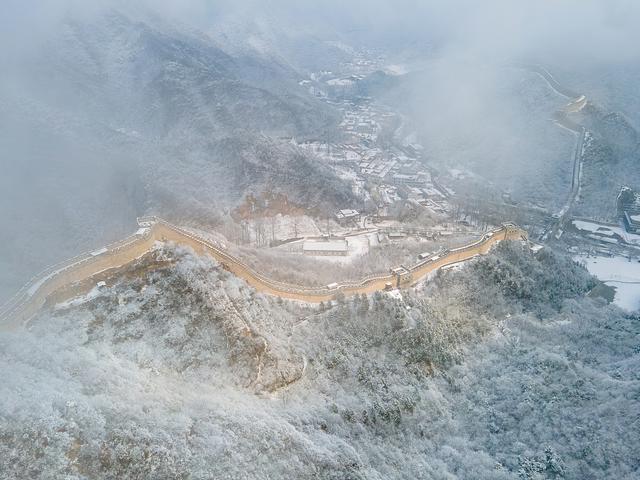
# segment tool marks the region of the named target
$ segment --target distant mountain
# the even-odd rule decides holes
[[[316,135],[334,127],[336,116],[326,105],[311,97],[298,84],[299,74],[290,68],[266,58],[229,55],[207,37],[195,33],[160,29],[152,25],[135,21],[119,13],[111,13],[90,24],[68,22],[61,33],[29,70],[33,91],[39,91],[42,78],[46,78],[49,90],[43,100],[54,103],[62,97],[62,107],[117,127],[133,128],[144,137],[180,137],[186,131],[221,137],[242,129],[262,132],[268,135]]]
[[[293,200],[312,209],[331,209],[351,203],[351,189],[320,164],[305,157],[286,140],[336,136],[341,114],[297,85],[302,74],[271,56],[223,49],[220,43],[198,32],[112,11],[88,21],[66,20],[38,53],[7,69],[0,81],[0,143],[3,153],[3,175],[0,181],[0,215],[4,222],[0,240],[13,253],[0,268],[0,298],[38,270],[55,261],[130,233],[137,215],[149,213],[214,222],[224,209],[232,208],[247,193],[266,188],[287,193]]]
[[[452,169],[465,172],[471,180],[465,184],[461,183],[453,189],[460,193],[500,198],[496,192],[508,191],[517,202],[533,204],[552,210],[561,208],[570,188],[575,140],[572,133],[558,127],[551,120],[555,111],[566,103],[566,99],[555,93],[538,75],[520,69],[457,59],[436,57],[423,63],[419,69],[400,76],[377,72],[360,81],[362,91],[402,113],[405,131],[414,132],[425,149],[425,159],[434,167],[445,174]]]
[[[619,149],[622,154],[637,154],[640,150],[640,135],[638,132],[625,116],[619,112],[612,112],[603,116],[601,120],[601,125],[602,133],[612,145]]]
[[[287,65],[296,70],[307,72],[337,69],[342,64],[351,60],[355,52],[351,46],[340,41],[343,35],[318,19],[319,24],[315,26],[316,32],[308,23],[301,27],[294,18],[288,19],[285,12],[280,11],[278,16],[264,12],[248,12],[240,10],[221,15],[207,33],[226,50],[237,56],[267,58],[274,64]]]
[[[583,167],[581,191],[577,213],[583,216],[598,217],[615,223],[618,216],[615,200],[621,187],[628,185],[640,188],[640,135],[637,129],[623,113],[617,111],[609,112],[599,106],[591,104],[583,111],[581,120],[589,132],[589,140],[586,144],[583,153]]]

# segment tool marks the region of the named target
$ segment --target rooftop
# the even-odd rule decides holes
[[[359,215],[360,215],[358,211],[351,209],[341,209],[343,210],[339,210],[336,214],[336,217],[340,219],[355,217]]]
[[[303,247],[303,251],[308,252],[348,252],[348,242],[345,240],[309,240],[304,242]]]

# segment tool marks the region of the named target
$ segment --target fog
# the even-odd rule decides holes
[[[214,28],[225,16],[240,15],[247,21],[268,17],[285,22],[290,29],[328,36],[340,35],[363,41],[391,42],[389,47],[406,48],[410,43],[427,42],[437,44],[443,53],[457,52],[496,59],[527,55],[544,55],[546,60],[566,61],[572,59],[581,61],[609,63],[638,60],[638,50],[627,46],[637,43],[640,35],[635,27],[640,16],[640,5],[632,0],[563,0],[521,1],[495,0],[479,3],[472,0],[456,0],[448,2],[403,0],[396,1],[378,0],[363,2],[343,2],[332,0],[321,2],[294,2],[290,0],[242,0],[238,1],[172,0],[126,2],[118,0],[98,0],[89,4],[78,0],[9,0],[4,3],[2,22],[3,53],[10,52],[18,58],[37,41],[46,41],[47,36],[59,28],[61,21],[70,17],[85,20],[113,9],[119,9],[141,18],[154,16],[170,23],[182,23],[205,31]]]
[[[256,478],[343,479],[637,479],[640,469],[638,314],[610,304],[619,282],[631,291],[633,280],[613,273],[604,285],[577,260],[608,254],[630,271],[637,266],[640,237],[623,236],[616,199],[622,184],[640,189],[640,2],[633,0],[3,0],[0,13],[0,301],[0,407],[0,479]],[[280,299],[284,286],[261,293],[212,258],[166,240],[171,228],[150,230],[138,218],[155,214],[199,237],[218,246],[270,280],[316,288],[325,296],[320,304]],[[441,252],[481,239],[464,253],[482,252],[390,291],[389,267],[462,258],[459,250]],[[346,234],[349,256],[303,257],[305,238]],[[330,284],[385,273],[375,279],[380,291],[348,297]],[[70,285],[76,265],[103,270]],[[339,225],[336,211],[358,209],[351,225]],[[84,253],[86,258],[60,276],[64,262]],[[136,236],[123,250],[101,247]],[[572,110],[566,106],[582,94],[588,102]],[[583,218],[584,232],[571,226],[575,218]],[[58,278],[67,284],[42,294]]]
[[[210,108],[222,103],[216,94],[235,102],[228,90],[186,98],[186,86],[179,99],[167,84],[152,93],[159,72],[166,72],[173,59],[162,56],[179,41],[192,48],[218,48],[216,68],[230,79],[289,99],[297,81],[315,70],[332,69],[344,61],[344,52],[326,47],[327,40],[382,53],[389,64],[400,64],[408,73],[393,90],[376,94],[404,114],[413,130],[426,145],[434,165],[499,171],[513,180],[510,191],[535,170],[538,162],[544,163],[543,183],[563,175],[567,167],[560,161],[572,147],[572,136],[555,131],[547,121],[566,101],[550,92],[528,92],[541,86],[526,74],[509,66],[515,63],[544,64],[564,83],[591,89],[600,102],[620,110],[630,118],[637,118],[636,100],[625,99],[638,76],[640,4],[632,0],[542,1],[369,1],[365,2],[221,1],[151,1],[7,0],[0,18],[0,104],[2,188],[0,207],[3,222],[0,299],[15,291],[26,278],[50,264],[117,238],[130,231],[136,215],[153,212],[162,214],[167,202],[220,211],[223,207],[220,196],[242,197],[240,190],[211,194],[218,187],[202,181],[200,186],[166,166],[177,163],[170,148],[181,148],[185,172],[210,156],[225,174],[239,173],[226,160],[200,144],[210,137],[203,132],[210,128],[215,138],[229,138],[247,123],[238,111],[212,121]],[[309,113],[320,106],[296,90],[296,102],[304,112],[305,133],[330,126],[329,119],[320,128]],[[265,113],[250,116],[279,134],[302,135],[298,126],[280,127],[265,99]],[[561,201],[565,180],[534,201],[553,208]],[[604,83],[598,81],[603,72],[622,72]],[[118,12],[131,23],[104,21]],[[150,31],[159,36],[143,47]],[[178,85],[184,77],[176,76],[171,85]],[[208,116],[208,125],[194,125]],[[188,113],[200,109],[196,120]],[[265,131],[259,124],[253,131]]]

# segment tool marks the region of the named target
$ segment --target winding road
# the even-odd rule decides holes
[[[576,143],[573,158],[573,166],[570,192],[566,202],[558,213],[554,214],[554,221],[545,231],[542,236],[542,240],[546,240],[551,235],[557,236],[561,235],[563,227],[578,197],[580,189],[580,180],[582,172],[582,159],[587,130],[583,127],[571,121],[568,117],[572,114],[578,113],[587,105],[588,101],[585,95],[581,95],[563,86],[542,66],[521,64],[519,67],[535,73],[542,77],[556,93],[571,100],[565,107],[557,112],[554,121],[560,127],[568,130],[576,135]]]
[[[122,241],[95,251],[78,256],[64,263],[50,268],[34,278],[0,309],[0,328],[13,329],[21,327],[48,303],[64,301],[77,296],[87,290],[87,282],[95,285],[96,277],[110,275],[153,250],[158,242],[173,242],[191,247],[197,254],[213,256],[226,269],[260,292],[282,298],[317,303],[334,299],[340,294],[347,296],[358,294],[367,294],[388,289],[390,285],[397,288],[413,286],[431,273],[443,267],[465,261],[477,256],[486,254],[497,243],[504,240],[515,240],[528,241],[528,233],[512,223],[508,223],[468,245],[442,252],[408,267],[401,267],[402,273],[391,273],[371,276],[355,281],[343,282],[324,287],[307,287],[289,284],[272,279],[254,270],[239,259],[218,246],[188,231],[156,217],[144,217],[139,220],[140,229],[132,236]]]

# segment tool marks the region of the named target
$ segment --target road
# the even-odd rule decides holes
[[[578,131],[572,130],[577,136],[573,159],[573,166],[571,188],[567,201],[560,211],[554,217],[555,221],[551,225],[544,239],[548,238],[549,235],[560,235],[565,223],[570,217],[571,211],[578,197],[580,189],[580,182],[582,167],[582,156],[586,134],[586,129],[580,126]]]
[[[570,99],[575,99],[580,97],[580,94],[572,90],[565,87],[559,83],[547,69],[539,65],[527,64],[515,64],[515,66],[535,73],[542,77],[553,90],[560,95]]]
[[[138,259],[155,248],[157,242],[173,242],[191,247],[197,254],[211,256],[221,263],[224,268],[243,280],[259,292],[283,298],[313,303],[325,302],[334,299],[340,294],[348,296],[386,290],[389,283],[396,286],[398,278],[392,273],[371,276],[355,281],[341,282],[331,286],[315,288],[288,284],[271,279],[256,271],[222,248],[181,228],[158,218],[141,219],[141,225],[146,228],[133,236],[98,251],[79,256],[64,264],[48,270],[33,279],[0,309],[0,328],[15,329],[23,325],[52,299],[61,302],[85,293],[89,284],[93,288],[96,277],[115,273],[124,266]],[[512,224],[505,224],[501,228],[487,233],[477,241],[465,246],[447,251],[406,268],[410,281],[402,286],[411,286],[422,280],[429,274],[445,266],[461,262],[486,253],[497,243],[504,240],[528,240],[527,232]]]
[[[586,97],[563,86],[543,67],[539,65],[517,64],[518,67],[535,73],[542,77],[556,93],[571,100],[564,108],[556,113],[555,123],[561,128],[567,129],[576,135],[576,144],[573,156],[571,187],[567,200],[559,212],[553,215],[553,220],[541,235],[541,240],[546,240],[551,236],[559,237],[562,233],[565,224],[577,199],[580,189],[580,180],[582,172],[582,155],[587,132],[585,128],[571,121],[568,116],[579,112],[589,103]]]

